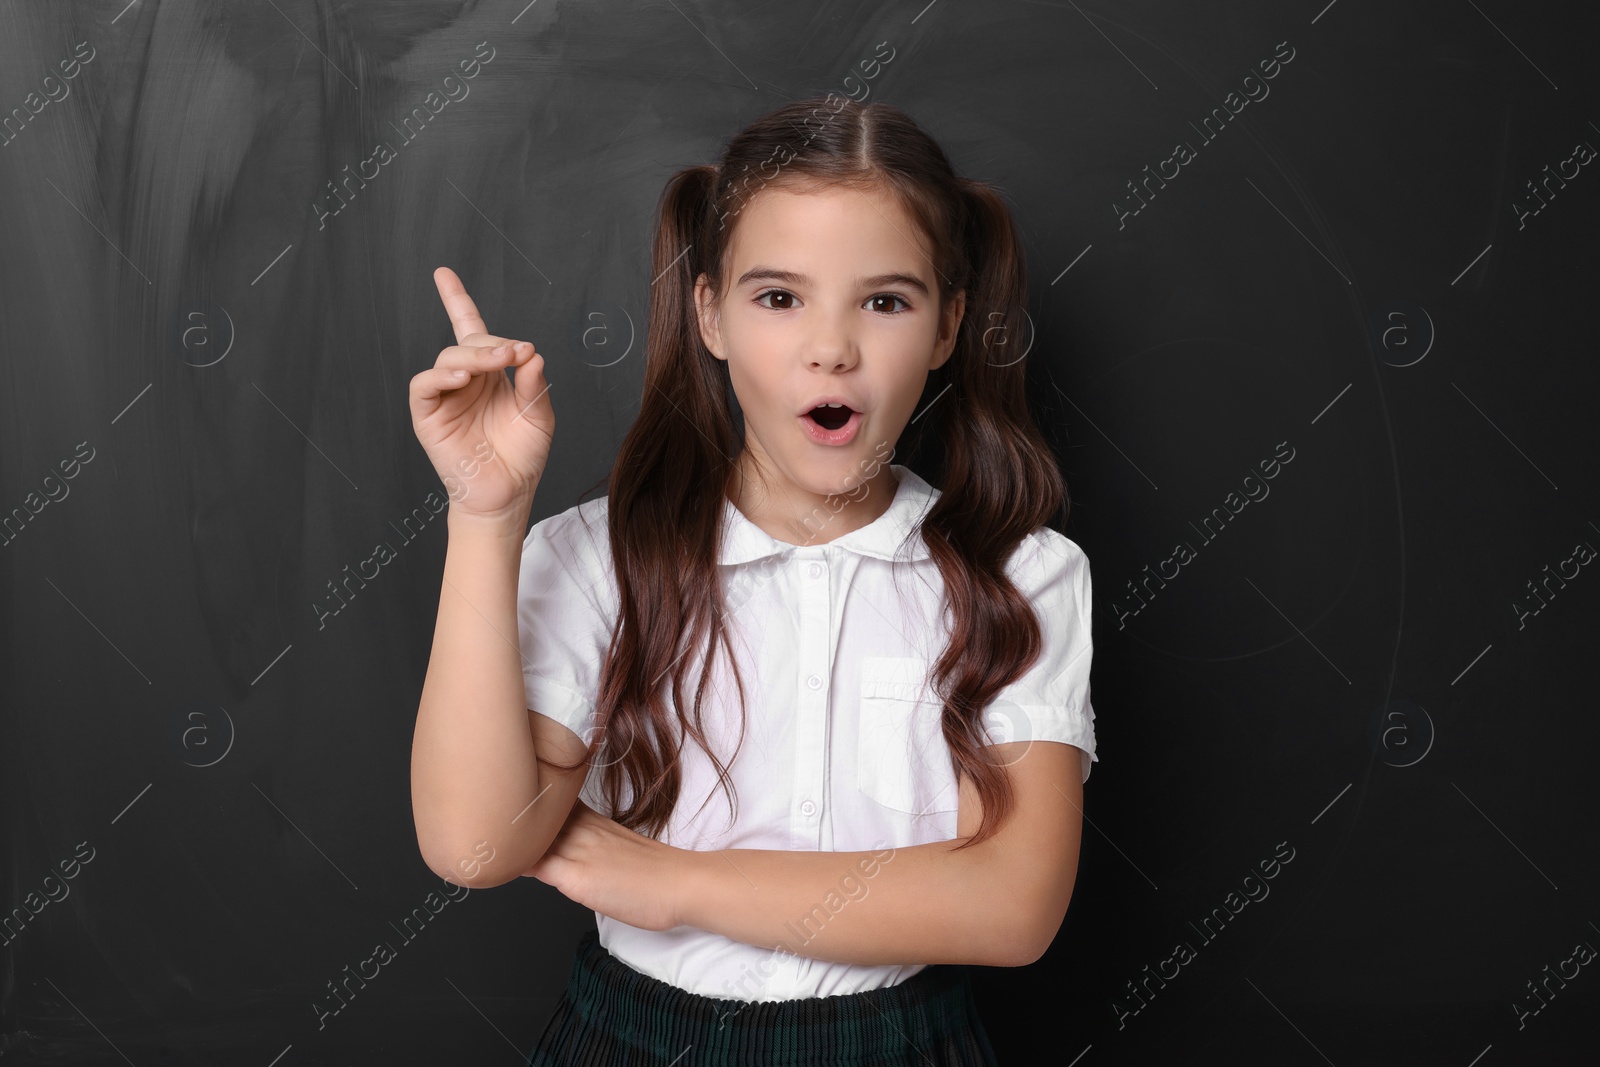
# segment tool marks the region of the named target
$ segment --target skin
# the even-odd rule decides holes
[[[701,335],[714,357],[725,361],[746,419],[747,441],[730,495],[741,512],[779,541],[822,543],[871,523],[887,509],[897,488],[880,442],[894,443],[914,414],[929,373],[951,357],[965,295],[940,305],[929,245],[909,215],[885,193],[835,189],[804,193],[767,188],[742,211],[728,251],[724,293],[714,293],[703,275],[695,288]],[[662,930],[686,924],[742,941],[820,959],[862,964],[926,962],[1015,966],[1033,962],[1048,948],[1065,915],[1075,880],[1081,832],[1082,785],[1078,749],[1059,742],[1012,742],[988,750],[1011,774],[1018,809],[989,841],[958,852],[953,849],[976,833],[983,809],[970,780],[961,779],[957,839],[877,852],[819,852],[743,849],[703,852],[676,848],[622,827],[579,801],[544,857],[527,872],[582,905],[641,929]],[[866,418],[848,447],[819,446],[806,435],[797,414],[809,402],[829,392],[854,397]],[[797,538],[801,516],[837,506],[837,516],[814,534]],[[859,279],[896,273],[920,280],[925,292],[906,281],[866,283]],[[788,271],[805,279],[743,278],[755,269]],[[866,891],[841,898],[844,878]]]
[[[725,257],[722,291],[714,293],[705,274],[696,281],[696,304],[702,339],[712,355],[725,362],[746,420],[746,448],[740,455],[730,497],[742,513],[776,539],[790,543],[824,543],[870,523],[888,509],[897,487],[886,456],[914,414],[929,373],[949,360],[965,305],[964,292],[942,303],[929,242],[896,198],[884,191],[827,187],[805,193],[766,188],[742,211]],[[846,447],[819,445],[808,436],[798,413],[819,396],[848,395],[865,414],[854,438]],[[813,535],[800,519],[817,512],[835,516]],[[786,272],[797,277],[747,276],[758,271]],[[885,275],[905,275],[903,280],[867,282]]]
[[[1051,945],[1066,913],[1075,884],[1081,840],[1083,788],[1078,749],[1058,741],[1025,741],[989,746],[998,763],[1006,764],[1018,799],[1015,812],[989,840],[961,851],[954,849],[975,834],[983,808],[970,779],[961,779],[956,839],[879,851],[837,852],[740,849],[697,851],[670,846],[629,830],[579,801],[543,859],[527,872],[585,907],[640,928],[661,931],[685,924],[747,943],[811,958],[863,965],[929,963],[1023,966],[1037,961]],[[839,906],[846,875],[867,888]]]

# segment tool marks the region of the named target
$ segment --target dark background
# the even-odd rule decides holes
[[[5,914],[67,887],[0,946],[0,1059],[23,1064],[518,1064],[559,997],[586,911],[531,877],[448,904],[408,941],[397,925],[441,885],[417,854],[409,797],[409,750],[441,583],[444,491],[411,430],[406,385],[453,338],[429,275],[440,264],[458,271],[493,329],[546,351],[561,428],[533,518],[568,509],[605,475],[639,401],[653,206],[672,170],[716,158],[726,136],[780,102],[831,91],[903,106],[944,144],[959,172],[1005,189],[1028,242],[1033,390],[1075,500],[1067,530],[1093,561],[1098,739],[1076,894],[1053,948],[1036,966],[975,971],[982,1013],[1004,1063],[1544,1064],[1600,1062],[1600,974],[1569,957],[1600,942],[1593,685],[1599,577],[1575,560],[1534,599],[1530,587],[1600,540],[1593,427],[1598,164],[1562,163],[1600,140],[1590,5],[1483,0],[1251,2],[571,3],[110,3],[0,5],[0,115],[71,89],[6,132],[0,151],[0,509],[3,516]],[[394,126],[485,40],[494,56],[411,143]],[[383,939],[399,954],[322,1029],[314,1004]],[[1284,43],[1294,57],[1208,142],[1195,127]],[[1133,216],[1129,185],[1184,140],[1196,155]],[[397,155],[342,208],[328,188],[383,140]],[[395,555],[343,605],[328,590],[383,542]],[[1137,600],[1132,586],[1182,541],[1194,557]],[[1203,536],[1209,514],[1263,485],[1271,492]],[[1262,890],[1208,941],[1197,928],[1210,913]],[[1294,455],[1267,483],[1245,480],[1282,445]],[[1566,166],[1539,209],[1526,184]],[[1141,988],[1183,941],[1193,956]],[[865,78],[883,41],[895,58]]]

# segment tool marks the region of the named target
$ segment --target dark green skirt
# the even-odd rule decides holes
[[[580,939],[568,986],[526,1063],[531,1067],[706,1067],[719,1064],[740,1067],[993,1067],[997,1062],[975,1006],[967,968],[932,964],[898,985],[852,994],[784,1001],[725,1000],[693,994],[632,969],[600,945],[597,931],[588,931]]]

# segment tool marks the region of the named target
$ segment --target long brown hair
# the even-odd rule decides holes
[[[723,291],[724,256],[741,209],[764,188],[813,189],[818,183],[886,188],[897,194],[932,246],[942,305],[964,290],[967,303],[952,356],[929,376],[918,418],[907,431],[905,454],[942,469],[940,498],[923,520],[921,534],[944,579],[952,639],[933,669],[933,684],[943,699],[942,730],[959,775],[970,776],[983,803],[983,821],[969,845],[988,838],[1013,810],[1010,779],[984,748],[980,714],[999,692],[1031,667],[1041,648],[1041,629],[1031,604],[1007,578],[1006,563],[1027,534],[1066,516],[1067,496],[1057,463],[1029,410],[1019,343],[1025,334],[1025,263],[1012,215],[994,187],[956,176],[940,146],[903,111],[885,103],[860,104],[834,95],[782,105],[732,137],[719,164],[685,168],[672,175],[657,206],[643,399],[609,474],[608,524],[620,609],[600,679],[596,726],[588,757],[605,744],[602,787],[616,822],[656,837],[671,817],[681,787],[679,732],[706,750],[731,801],[732,781],[705,736],[701,708],[717,644],[728,649],[744,715],[745,693],[722,618],[727,610],[718,573],[723,507],[743,442],[727,365],[705,349],[694,310],[694,281],[704,272],[718,295]],[[692,701],[684,698],[691,651],[702,659]],[[627,779],[631,801],[620,807],[622,780]],[[658,683],[670,678],[671,705]]]

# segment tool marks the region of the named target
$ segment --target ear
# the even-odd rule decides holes
[[[707,276],[703,273],[698,276],[695,285],[695,307],[699,330],[703,342],[707,348],[716,358],[725,360],[720,329],[720,317],[712,302],[713,294]]]
[[[966,292],[962,289],[946,302],[944,313],[941,317],[941,329],[934,346],[934,358],[929,370],[940,368],[951,356],[965,310]]]

